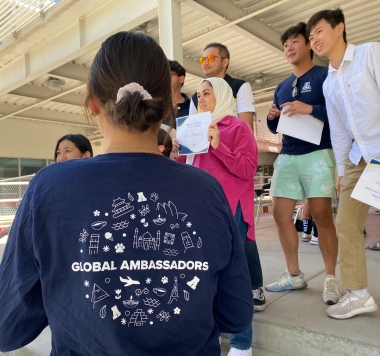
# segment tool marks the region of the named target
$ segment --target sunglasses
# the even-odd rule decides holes
[[[299,94],[299,90],[297,86],[298,82],[298,77],[296,77],[292,84],[292,97],[298,97],[300,93]]]
[[[199,60],[200,65],[203,66],[203,65],[206,60],[207,59],[209,63],[213,63],[216,57],[218,58],[222,58],[222,60],[226,58],[224,57],[218,56],[212,55],[214,54],[210,54],[208,55],[206,56],[208,57],[200,57]]]

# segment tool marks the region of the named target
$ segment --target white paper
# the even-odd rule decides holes
[[[367,165],[361,176],[358,181],[351,195],[351,197],[367,204],[380,210],[380,161],[372,159]]]
[[[286,111],[286,107],[283,107],[277,128],[277,132],[290,136],[318,145],[320,144],[322,132],[325,123],[317,119],[311,115],[294,114],[293,116],[289,117],[288,114],[283,114],[282,112]]]
[[[204,112],[206,113],[201,113],[187,116],[176,119],[177,123],[176,130],[176,136],[180,144],[179,153],[181,155],[199,154],[208,152],[209,144],[207,136],[208,129],[211,123],[211,112]]]

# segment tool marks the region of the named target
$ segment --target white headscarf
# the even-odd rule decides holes
[[[236,104],[234,100],[232,89],[229,85],[223,78],[212,77],[210,78],[202,79],[197,89],[197,94],[200,86],[204,81],[208,81],[211,85],[213,89],[216,100],[216,105],[214,110],[211,114],[211,123],[216,123],[220,121],[224,117],[228,115],[237,116],[237,111]],[[186,164],[192,164],[194,159],[195,155],[188,155],[186,158]]]
[[[237,111],[236,104],[234,100],[232,89],[229,85],[223,78],[212,77],[210,78],[202,79],[198,86],[197,91],[198,93],[200,85],[205,81],[208,81],[211,85],[213,89],[216,100],[216,105],[214,110],[211,114],[212,118],[211,122],[216,123],[220,121],[223,117],[229,115],[233,116],[237,116]]]

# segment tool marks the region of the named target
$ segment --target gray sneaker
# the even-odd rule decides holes
[[[374,300],[372,296],[367,292],[365,298],[360,298],[350,291],[341,298],[337,304],[330,307],[326,311],[329,316],[336,319],[347,319],[359,314],[371,312],[376,311],[378,307]]]
[[[324,286],[323,299],[324,303],[328,305],[332,305],[336,304],[343,295],[344,293],[341,288],[340,289],[339,283],[333,275],[328,275],[325,277]]]
[[[266,286],[265,289],[270,292],[277,292],[289,290],[301,289],[306,288],[308,284],[307,283],[304,278],[304,274],[302,272],[297,276],[293,276],[289,273],[287,269],[286,270],[282,275],[277,278],[275,282]]]

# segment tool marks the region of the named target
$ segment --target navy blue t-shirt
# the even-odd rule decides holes
[[[280,153],[284,154],[295,155],[306,154],[323,149],[332,148],[330,135],[330,131],[322,85],[327,76],[328,68],[320,66],[314,66],[302,76],[298,78],[297,86],[300,93],[298,97],[293,97],[292,94],[293,89],[292,84],[297,77],[293,74],[278,85],[275,91],[274,98],[274,104],[281,110],[280,105],[287,102],[300,101],[307,104],[312,105],[313,109],[311,115],[324,122],[320,145],[316,145],[312,143],[295,138],[287,135],[283,135],[282,144],[282,149]],[[267,119],[267,126],[272,133],[276,135],[279,117],[272,120]]]
[[[44,168],[32,179],[15,218],[0,267],[0,351],[9,351],[19,348],[35,339],[46,326],[50,326],[52,334],[52,355],[128,355],[132,356],[161,355],[220,355],[218,332],[236,333],[247,329],[251,321],[253,311],[251,285],[242,243],[228,203],[220,185],[211,175],[199,169],[172,161],[162,156],[151,154],[105,154],[94,158],[67,161]]]

